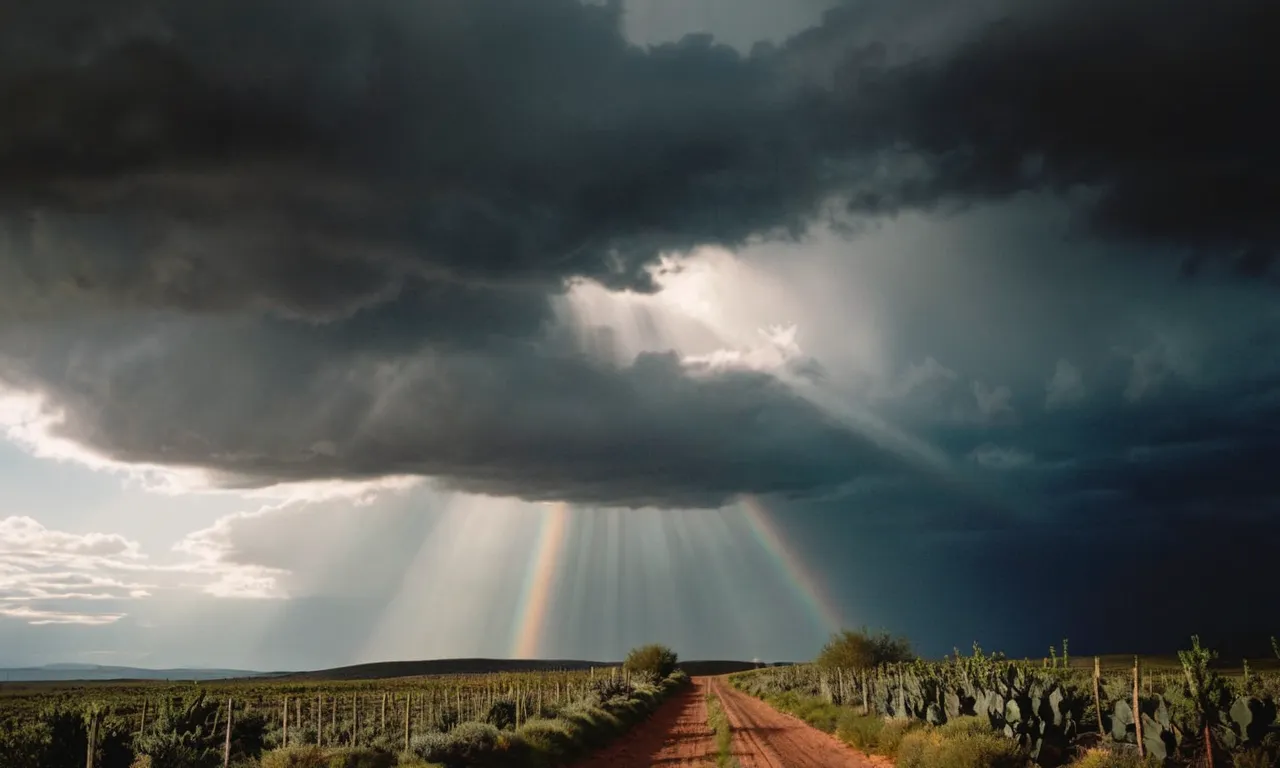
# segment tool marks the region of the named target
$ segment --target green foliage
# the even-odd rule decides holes
[[[162,702],[154,718],[135,742],[136,754],[150,757],[152,768],[200,768],[218,766],[222,761],[222,741],[212,725],[219,712],[219,703],[207,700],[202,693],[190,699],[166,700]]]
[[[1186,686],[1185,691],[1187,698],[1193,706],[1198,716],[1197,729],[1217,720],[1219,711],[1229,708],[1233,696],[1228,682],[1210,667],[1217,657],[1217,653],[1201,646],[1199,636],[1192,636],[1192,648],[1188,650],[1179,650],[1178,656],[1182,666]]]
[[[833,635],[821,651],[815,662],[820,668],[862,671],[885,664],[911,661],[914,656],[907,638],[893,638],[886,632],[872,634],[865,628],[857,630],[844,630]]]
[[[714,693],[708,692],[706,699],[706,704],[708,712],[708,723],[715,733],[717,750],[716,761],[717,768],[739,768],[738,762],[732,755],[732,729],[719,699]]]
[[[1280,752],[1274,749],[1263,746],[1259,746],[1242,750],[1233,756],[1233,762],[1234,768],[1274,768],[1280,764]]]
[[[1068,765],[1072,768],[1161,768],[1162,762],[1155,757],[1140,758],[1137,753],[1136,748],[1093,748],[1084,752],[1082,756]]]
[[[301,747],[291,747],[273,750],[262,755],[260,763],[261,768],[329,768],[329,758],[327,753],[318,747],[312,745]]]
[[[501,730],[509,730],[514,728],[516,724],[517,709],[516,702],[510,699],[497,699],[490,705],[484,717],[484,722]]]
[[[881,717],[873,715],[862,715],[850,708],[846,708],[838,721],[835,734],[839,739],[864,752],[874,751],[878,737],[885,723]]]
[[[770,698],[769,703],[776,708],[794,715],[807,723],[811,726],[826,733],[835,733],[842,713],[842,708],[816,697],[801,697],[788,693],[777,697]]]
[[[918,721],[904,719],[887,721],[876,737],[875,751],[879,754],[892,758],[896,757],[902,741],[908,734],[923,727]]]
[[[497,749],[500,739],[500,731],[495,727],[485,723],[466,722],[447,733],[430,733],[416,737],[411,741],[410,752],[426,761],[439,763],[448,768],[464,768],[491,759]]]
[[[962,730],[950,733],[937,729],[920,729],[908,733],[903,737],[897,751],[896,765],[900,768],[1021,768],[1027,759],[1015,742],[998,736],[989,730],[985,733]]]
[[[678,656],[672,649],[660,644],[649,644],[631,650],[628,654],[623,666],[624,670],[654,682],[665,679],[677,670]]]
[[[341,748],[327,750],[327,761],[324,768],[391,768],[398,765],[406,768],[413,763],[405,760],[397,761],[395,756],[387,752],[364,748]],[[420,765],[426,764],[418,761]]]
[[[990,721],[987,717],[966,716],[954,718],[936,729],[938,733],[947,738],[955,738],[971,736],[983,736],[993,734],[993,729]]]

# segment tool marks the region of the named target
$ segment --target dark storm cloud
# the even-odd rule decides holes
[[[524,498],[626,506],[718,506],[741,492],[803,495],[828,489],[865,472],[901,472],[901,467],[873,443],[846,430],[769,375],[748,371],[689,374],[673,355],[646,355],[623,369],[525,345],[382,355],[361,347],[343,351],[324,338],[253,326],[236,335],[217,323],[203,326],[170,325],[159,333],[115,328],[87,338],[83,331],[60,337],[41,335],[40,357],[9,361],[8,375],[19,386],[42,389],[65,414],[60,434],[124,461],[203,466],[220,472],[226,485],[247,486],[334,477],[365,478],[396,474],[434,475],[455,489]],[[32,347],[18,335],[6,334],[4,348]]]
[[[886,205],[926,203],[943,195],[1001,197],[1041,185],[1065,192],[1078,184],[1093,188],[1082,214],[1094,234],[1181,247],[1195,260],[1224,255],[1234,258],[1239,269],[1250,274],[1265,272],[1280,243],[1280,228],[1272,212],[1280,198],[1277,116],[1264,102],[1280,83],[1272,49],[1280,26],[1280,9],[1273,3],[1246,0],[1209,4],[1192,1],[1115,3],[1088,1],[1023,4],[943,55],[902,66],[884,63],[885,49],[875,47],[850,74],[848,111],[858,130],[885,144],[895,139],[928,157],[931,173],[925,183],[899,189]],[[883,193],[873,188],[854,202],[873,206]]]
[[[153,0],[110,5],[57,0],[7,12],[0,77],[7,118],[0,132],[0,174],[12,285],[38,296],[60,291],[151,306],[214,310],[246,305],[323,318],[344,315],[389,296],[408,279],[533,285],[551,291],[566,277],[589,276],[617,286],[647,287],[645,267],[659,250],[712,241],[734,243],[760,231],[801,229],[826,194],[845,194],[857,212],[880,212],[1040,187],[1093,187],[1088,216],[1096,231],[1239,256],[1242,269],[1262,270],[1277,240],[1275,116],[1257,104],[1278,83],[1266,63],[1280,11],[1264,2],[982,4],[965,19],[941,4],[920,0],[890,8],[854,3],[830,12],[821,26],[745,58],[702,37],[643,51],[622,39],[617,5],[583,6],[577,0],[317,3],[235,1],[212,6]]]
[[[746,57],[699,36],[649,50],[627,45],[620,32],[618,4],[584,5],[574,0],[474,0],[341,2],[135,0],[121,4],[57,0],[5,9],[0,41],[0,378],[46,394],[66,415],[63,433],[119,459],[212,467],[243,483],[410,472],[439,475],[467,490],[618,504],[714,504],[737,492],[796,492],[827,488],[893,463],[763,375],[734,372],[691,376],[666,356],[611,370],[547,348],[550,300],[571,278],[594,278],[613,288],[653,289],[647,269],[661,250],[801,231],[831,194],[862,215],[1011,195],[1025,189],[1091,187],[1083,206],[1094,231],[1216,255],[1245,251],[1256,268],[1275,244],[1273,117],[1249,107],[1270,82],[1261,61],[1277,13],[1264,3],[1227,2],[1193,13],[1191,4],[987,3],[966,18],[938,2],[840,7],[815,29]],[[964,398],[983,423],[1015,423],[1008,389],[975,380]]]

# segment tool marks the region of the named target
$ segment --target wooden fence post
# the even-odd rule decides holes
[[[1139,757],[1145,759],[1146,752],[1143,737],[1143,732],[1140,705],[1140,669],[1138,656],[1134,656],[1132,700],[1133,702],[1133,714],[1135,726],[1135,732]]]
[[[404,724],[404,741],[405,745],[404,750],[407,754],[410,748],[411,721],[412,693],[406,693],[405,703]]]
[[[1100,657],[1094,656],[1093,690],[1099,733],[1104,735],[1105,731],[1103,725],[1103,717],[1101,708],[1100,693]]]
[[[95,764],[95,757],[98,726],[98,722],[100,718],[100,712],[95,708],[91,713],[87,737],[86,768],[94,768]]]
[[[358,744],[358,734],[359,724],[358,701],[359,695],[357,692],[353,697],[352,711],[353,715],[353,721],[351,745],[354,749]]]
[[[282,717],[282,727],[283,731],[282,736],[282,747],[288,747],[289,709],[289,698],[286,694],[284,698]]]
[[[233,697],[228,697],[227,713],[226,732],[224,744],[223,768],[229,768],[230,762],[230,758],[233,716]]]
[[[145,733],[147,710],[147,700],[145,697],[143,700],[141,716],[141,721],[139,733],[141,735]]]

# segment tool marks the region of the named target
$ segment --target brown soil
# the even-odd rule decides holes
[[[660,766],[664,768],[686,767],[711,768],[715,766],[716,749],[714,734],[709,725],[705,697],[707,686],[706,678],[695,678],[693,686],[661,705],[654,715],[611,746],[579,764],[576,768],[647,768]]]
[[[714,734],[708,723],[705,697],[708,690],[714,692],[720,700],[733,731],[732,754],[741,768],[893,768],[891,761],[881,757],[861,754],[836,739],[735,689],[722,677],[694,679],[692,687],[661,706],[654,716],[610,747],[577,766],[581,768],[664,768],[683,767],[715,768],[717,753]]]
[[[761,701],[733,688],[723,677],[710,681],[711,689],[719,697],[733,731],[732,753],[742,768],[892,768],[892,763],[885,758],[859,753],[832,736],[815,729],[797,718],[777,711]]]

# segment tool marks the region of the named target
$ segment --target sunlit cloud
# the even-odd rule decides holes
[[[44,396],[7,387],[0,380],[0,434],[36,457],[61,462],[71,462],[99,471],[115,474],[149,491],[176,495],[212,485],[208,473],[200,469],[125,462],[113,459],[62,436],[58,432],[66,417],[64,411],[52,405]]]
[[[112,624],[126,617],[125,613],[101,613],[89,614],[32,608],[26,605],[11,606],[0,602],[0,617],[21,620],[35,626],[52,625],[71,625],[98,626]]]

